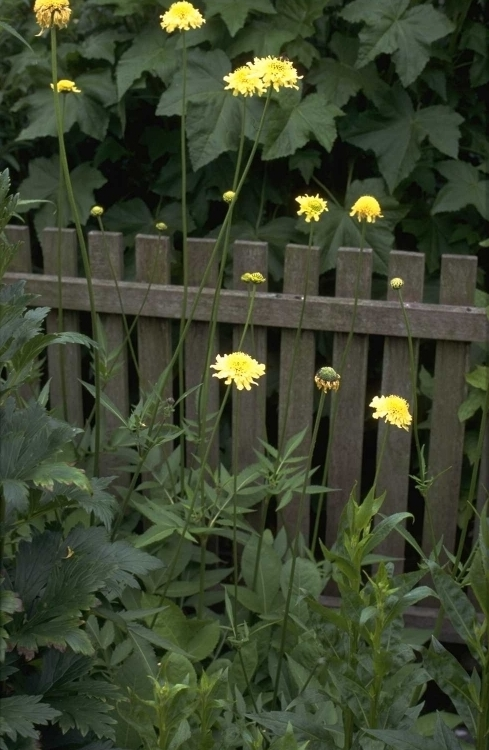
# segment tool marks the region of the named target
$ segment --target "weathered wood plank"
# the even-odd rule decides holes
[[[484,309],[466,305],[461,307],[441,304],[407,303],[413,338],[437,339],[486,343],[489,335],[489,323]],[[405,325],[397,301],[359,300],[355,333],[405,337]],[[305,330],[325,330],[333,332],[348,332],[352,314],[353,301],[349,299],[311,296],[306,303],[303,326]],[[276,294],[272,296],[257,292],[255,302],[255,316],[264,327],[297,328],[300,314],[300,302],[295,295]],[[181,315],[182,287],[155,285],[149,292],[144,312],[146,316],[179,319]],[[26,290],[39,295],[36,305],[56,306],[56,277],[33,274],[7,273],[4,280],[13,281],[22,278],[27,280]],[[243,324],[246,319],[247,303],[247,291],[221,290],[218,322]],[[121,309],[113,285],[109,280],[94,280],[94,290],[97,309],[100,313],[116,313]],[[85,279],[65,278],[66,308],[81,311],[90,310]],[[123,281],[119,285],[123,295],[126,314],[136,315],[147,292],[147,284]],[[195,311],[194,320],[209,321],[213,295],[213,291],[204,289]],[[190,287],[188,295],[188,314],[194,302],[197,290]]]
[[[238,458],[238,466],[240,470],[256,461],[255,449],[260,449],[258,438],[265,439],[266,435],[265,419],[266,407],[266,373],[250,391],[238,392],[235,387],[232,392],[233,404],[233,436],[238,442],[239,449]],[[245,287],[240,276],[247,272],[258,272],[267,278],[268,272],[268,251],[266,243],[242,241],[236,241],[233,246],[233,283],[238,290]],[[262,364],[267,364],[267,332],[260,317],[256,314],[254,305],[253,310],[253,331],[249,328],[242,343],[243,326],[235,326],[233,333],[233,351],[244,351]],[[249,306],[248,296],[249,292],[245,291],[248,303],[247,310]]]
[[[127,416],[129,412],[129,398],[127,361],[127,348],[124,344],[125,334],[121,313],[120,301],[112,314],[99,313],[100,319],[107,345],[107,354],[117,354],[114,368],[109,379],[104,388],[104,392],[117,407],[123,416]],[[122,234],[113,232],[105,232],[93,231],[88,234],[89,254],[93,280],[111,280],[107,282],[115,292],[113,277],[123,279],[124,265]],[[120,426],[119,420],[109,410],[103,409],[106,442],[110,440],[110,436],[114,429]],[[117,463],[112,455],[104,455],[100,463],[102,475],[108,475],[116,470]],[[119,484],[126,483],[128,476],[123,476],[118,479]],[[142,288],[147,292],[147,284],[141,284]],[[97,312],[101,309],[97,303]],[[145,298],[143,294],[141,301]],[[127,308],[124,312],[128,314]]]
[[[5,228],[5,234],[8,241],[14,244],[19,243],[19,247],[10,264],[9,269],[9,273],[5,274],[4,281],[9,284],[9,274],[14,274],[16,280],[24,279],[32,273],[32,267],[31,248],[29,228],[24,226],[16,226],[10,225]],[[33,378],[31,381],[22,385],[19,390],[20,396],[27,401],[31,398],[37,398],[40,391],[40,384],[38,378]],[[28,291],[28,285],[26,285],[26,291]]]
[[[333,367],[341,375],[341,384],[338,393],[332,394],[332,399],[338,399],[335,425],[333,433],[328,439],[332,440],[331,457],[328,485],[336,491],[327,494],[326,519],[326,545],[330,548],[336,539],[340,515],[353,487],[353,483],[357,481],[357,498],[360,498],[360,489],[365,406],[365,398],[368,352],[368,337],[354,334],[343,367],[341,363],[347,342],[348,335],[342,334],[335,334],[333,348]],[[357,275],[359,268],[359,281],[358,292],[359,298],[370,298],[373,253],[369,248],[361,252],[357,249],[343,248],[338,251],[337,262],[336,295],[343,297],[354,297]],[[350,327],[352,322],[353,306],[350,313]],[[357,317],[361,316],[361,310],[357,310]]]
[[[171,321],[160,318],[147,317],[142,314],[138,317],[137,325],[137,350],[140,397],[143,397],[151,392],[160,376],[171,360],[172,350],[171,329],[172,325]],[[148,290],[155,284],[170,284],[170,242],[168,237],[156,237],[152,235],[137,235],[135,244],[136,280],[146,284]],[[169,377],[160,395],[163,401],[173,396],[173,378]],[[173,442],[164,444],[163,455],[168,455],[173,449]],[[169,424],[173,423],[173,414],[169,411],[164,421]],[[143,479],[149,479],[150,475],[145,474]]]
[[[81,377],[81,346],[71,344],[47,347],[48,375],[51,381],[50,388],[50,406],[73,426],[83,427],[83,409]],[[75,229],[60,230],[48,228],[42,232],[41,241],[45,274],[58,275],[58,250],[61,277],[68,276],[77,276],[78,260],[78,248]],[[49,334],[56,333],[60,330],[79,332],[79,313],[71,310],[64,310],[64,295],[63,284],[61,284],[61,304],[63,311],[61,319],[57,308],[48,314],[46,321],[46,329]]]
[[[296,331],[286,329],[281,332],[279,383],[279,449],[283,450],[287,440],[305,428],[308,428],[303,441],[294,454],[307,456],[310,446],[312,427],[315,363],[315,340],[313,332],[303,330],[298,341]],[[320,252],[319,247],[307,247],[289,244],[286,248],[284,270],[284,293],[302,296],[317,295],[318,289]],[[281,518],[286,528],[289,539],[293,538],[296,531],[300,497],[296,496],[281,513]],[[309,539],[310,525],[310,498],[306,496],[303,502],[303,511],[300,529],[306,541]],[[297,350],[294,357],[294,346]]]
[[[408,502],[410,456],[412,432],[386,425],[383,420],[379,420],[378,427],[377,456],[379,455],[385,432],[387,430],[386,444],[377,485],[377,495],[386,490],[386,498],[382,507],[382,514],[389,515],[407,510]],[[387,338],[384,343],[382,378],[380,395],[399,395],[409,402],[412,413],[413,397],[411,379],[409,351],[407,339]],[[424,278],[424,255],[419,253],[396,251],[391,251],[389,261],[389,279],[399,277],[403,279],[402,298],[405,303],[422,301]],[[401,534],[391,533],[377,549],[377,552],[402,559],[394,564],[396,573],[402,573],[405,542]],[[392,300],[399,300],[398,292],[388,285],[387,299]],[[417,341],[413,343],[417,371]]]
[[[437,341],[434,376],[434,393],[432,409],[428,471],[431,476],[437,477],[430,489],[427,500],[436,526],[437,541],[442,534],[445,546],[453,551],[456,533],[462,462],[463,458],[464,424],[459,421],[457,412],[466,392],[465,374],[468,367],[469,346],[463,342]],[[468,256],[444,255],[442,259],[440,287],[440,303],[464,306],[472,304],[474,300],[477,268],[477,258]],[[423,549],[427,552],[432,549],[433,544],[425,510],[423,530]]]
[[[189,327],[186,337],[185,346],[185,387],[187,391],[203,383],[207,370],[207,353],[210,331],[209,323],[194,320]],[[215,239],[199,239],[189,238],[188,245],[189,284],[194,287],[200,285],[206,269],[211,258],[215,243]],[[193,466],[192,455],[199,452],[203,456],[202,450],[209,448],[207,462],[213,469],[217,468],[219,461],[219,435],[215,435],[211,445],[207,447],[205,439],[200,446],[194,443],[187,443],[187,463]],[[219,381],[211,376],[212,371],[208,370],[209,377],[207,402],[204,417],[219,412]],[[187,418],[195,422],[199,420],[199,405],[203,405],[203,389],[199,388],[187,397],[185,404],[185,413]],[[219,259],[216,254],[206,280],[206,288],[214,289],[218,279],[218,263]],[[212,351],[208,367],[214,362],[219,351],[219,330],[216,326]],[[210,420],[206,420],[206,429],[211,430],[214,423]]]

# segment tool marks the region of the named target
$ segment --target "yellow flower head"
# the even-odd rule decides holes
[[[238,68],[233,72],[223,78],[227,85],[224,90],[233,90],[233,96],[241,95],[246,96],[260,95],[266,92],[266,87],[257,71],[252,65],[248,64],[247,66],[242,66]]]
[[[235,192],[230,190],[225,192],[224,193],[222,197],[225,202],[230,203],[232,202],[235,196]]]
[[[176,28],[181,31],[186,31],[192,28],[199,28],[206,22],[201,14],[191,3],[184,0],[179,0],[171,5],[168,11],[161,16],[161,27],[169,33],[173,32]]]
[[[95,217],[99,217],[103,215],[104,211],[103,207],[98,205],[94,205],[91,209],[90,212],[91,216]]]
[[[318,195],[312,196],[304,195],[306,196],[300,196],[295,199],[300,204],[300,209],[297,213],[298,215],[305,214],[305,220],[308,224],[313,219],[319,222],[319,217],[323,212],[328,210],[327,206],[327,202]]]
[[[376,419],[380,418],[384,418],[386,422],[395,425],[400,428],[407,430],[412,421],[412,417],[409,411],[409,404],[404,398],[394,395],[386,396],[374,397],[370,404],[375,410],[372,416]]]
[[[81,93],[81,90],[77,87],[73,81],[66,79],[60,79],[57,84],[57,91],[60,93]],[[54,91],[54,86],[51,82],[50,86]]]
[[[36,17],[37,22],[42,29],[48,29],[54,26],[62,28],[66,27],[69,21],[71,13],[71,9],[69,4],[69,0],[35,0],[33,9]]]
[[[164,231],[167,229],[167,225],[163,222],[158,222],[155,224],[155,228],[159,231]]]
[[[354,216],[356,215],[359,221],[365,220],[369,223],[374,223],[377,218],[383,218],[381,212],[381,208],[377,200],[371,196],[362,196],[354,204],[350,212],[350,216]]]
[[[267,89],[271,86],[277,91],[282,87],[298,89],[297,80],[303,77],[298,75],[296,70],[290,60],[268,56],[265,58],[255,58],[253,63],[248,63],[251,69],[255,71]]]
[[[331,367],[322,367],[316,374],[314,379],[318,389],[323,390],[326,394],[328,390],[337,391],[340,385],[341,376]]]
[[[404,284],[404,282],[402,278],[396,277],[390,281],[390,285],[393,290],[398,290],[402,288]]]
[[[246,283],[249,283],[257,285],[260,284],[265,283],[266,279],[261,273],[257,272],[247,273],[241,275],[241,280]]]
[[[216,358],[216,363],[210,366],[210,367],[218,371],[212,375],[218,378],[226,378],[225,384],[229,385],[234,382],[238,390],[246,389],[251,391],[251,385],[257,385],[254,379],[260,377],[265,374],[265,365],[259,363],[248,354],[241,352],[236,352],[222,357],[218,354]]]

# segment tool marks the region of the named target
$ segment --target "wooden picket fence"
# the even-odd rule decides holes
[[[324,538],[328,547],[335,540],[340,513],[355,481],[361,498],[362,456],[367,405],[367,374],[370,336],[384,337],[381,387],[369,396],[394,393],[410,400],[411,390],[406,331],[397,295],[386,282],[386,300],[371,300],[372,251],[344,248],[337,253],[335,297],[318,296],[319,250],[313,247],[298,364],[293,377],[285,435],[289,437],[306,427],[308,432],[299,452],[305,456],[313,422],[314,374],[319,365],[338,366],[352,320],[355,279],[360,261],[360,295],[354,335],[341,381],[340,399],[333,443],[329,486],[337,490],[328,494]],[[465,427],[456,413],[466,394],[465,377],[471,343],[489,343],[489,323],[484,309],[473,307],[478,259],[472,256],[446,255],[442,258],[439,304],[424,304],[424,256],[420,253],[396,251],[390,252],[388,275],[404,279],[403,294],[414,339],[435,341],[434,389],[430,423],[428,470],[433,475],[439,475],[429,494],[437,537],[443,535],[445,545],[452,550],[455,546]],[[137,325],[137,351],[141,390],[151,386],[168,363],[172,353],[172,325],[181,318],[183,288],[170,282],[170,239],[140,234],[136,239],[136,280],[125,282],[123,241],[121,233],[89,232],[88,241],[97,310],[100,315],[110,350],[118,349],[125,341],[120,303],[112,275],[115,271],[126,316],[140,315]],[[304,291],[306,248],[290,244],[285,251],[283,294],[268,293],[266,283],[257,288],[254,309],[254,355],[259,362],[267,363],[272,355],[267,348],[267,331],[278,328],[280,341],[277,424],[282,427],[294,342]],[[56,266],[57,230],[46,229],[42,236],[44,274],[33,273],[28,228],[8,227],[8,238],[23,243],[6,280],[27,279],[27,291],[39,295],[33,304],[52,307],[47,322],[48,331],[56,331],[58,300]],[[232,246],[233,287],[220,292],[218,322],[233,327],[232,346],[236,349],[245,323],[250,292],[240,278],[245,271],[258,271],[267,276],[267,244],[240,240]],[[387,514],[408,509],[411,433],[390,428],[377,489],[388,491],[382,511]],[[256,460],[254,449],[260,449],[258,438],[265,438],[266,383],[261,378],[259,386],[233,400],[233,421],[239,432],[239,459],[243,467]],[[217,275],[217,264],[212,270],[198,302],[185,347],[186,390],[202,382],[211,309]],[[80,314],[90,310],[85,279],[78,277],[78,249],[74,230],[61,231],[64,321],[66,330],[79,330]],[[66,347],[68,418],[74,424],[83,425],[80,348]],[[189,239],[189,311],[215,243],[213,239]],[[124,415],[130,411],[127,354],[122,352],[122,365],[107,387],[107,394]],[[59,347],[49,348],[47,366],[51,386],[51,407],[60,405]],[[333,362],[317,361],[315,331],[333,332]],[[479,508],[486,499],[489,486],[489,451],[484,452],[478,491]],[[404,558],[404,540],[396,533],[383,544],[382,552]],[[216,378],[211,378],[209,412],[217,412],[221,385]],[[283,523],[293,527],[298,507],[293,503],[286,508]],[[186,417],[195,418],[195,399],[186,400]],[[210,462],[217,465],[220,447],[216,441],[210,453]],[[423,526],[422,545],[428,551],[432,546],[428,530]],[[302,528],[306,538],[310,531],[310,519],[307,514]],[[377,446],[382,440],[385,424],[378,424]],[[107,416],[109,427],[116,426],[111,414]],[[220,351],[218,326],[215,353]],[[171,383],[164,396],[171,396]]]

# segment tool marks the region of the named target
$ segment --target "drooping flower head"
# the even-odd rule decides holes
[[[170,6],[169,10],[160,16],[161,22],[161,27],[169,33],[171,33],[177,29],[181,31],[186,31],[192,28],[199,28],[206,22],[201,14],[191,3],[184,0],[179,0]]]
[[[104,208],[103,207],[98,205],[94,205],[90,210],[90,214],[94,217],[98,217],[102,216],[104,212]]]
[[[341,376],[331,367],[322,367],[316,374],[314,378],[316,384],[318,388],[326,393],[330,390],[337,391],[340,385]]]
[[[386,422],[407,430],[412,421],[412,417],[409,411],[409,404],[404,398],[394,395],[386,396],[374,397],[369,406],[375,409],[372,416],[376,419],[383,418]]]
[[[230,203],[232,202],[235,196],[235,192],[231,190],[224,192],[223,196],[222,197],[225,202]]]
[[[222,79],[228,84],[224,90],[232,90],[234,96],[242,95],[246,96],[260,95],[266,92],[266,87],[261,78],[258,72],[251,64],[240,67]]]
[[[391,278],[390,285],[393,290],[398,290],[402,288],[404,284],[404,282],[402,278],[396,277],[392,279]]]
[[[36,17],[37,22],[42,29],[48,29],[54,26],[62,28],[66,27],[69,21],[71,13],[71,9],[69,4],[69,0],[35,0],[33,9]]]
[[[298,76],[297,72],[292,62],[286,59],[268,56],[264,58],[255,58],[253,62],[248,64],[258,75],[267,89],[272,85],[275,91],[279,91],[282,87],[298,89],[297,81],[303,76]]]
[[[305,220],[308,224],[312,220],[319,221],[319,217],[323,212],[328,210],[327,206],[327,202],[318,195],[312,196],[304,195],[306,196],[300,196],[295,199],[300,204],[300,210],[298,211],[298,215],[305,214]]]
[[[66,79],[60,79],[57,84],[57,91],[60,93],[81,93],[81,91],[76,85],[73,81]],[[50,86],[54,91],[54,86],[51,82]]]
[[[241,276],[241,280],[245,283],[248,283],[256,285],[260,284],[265,283],[266,279],[260,272],[247,272]]]
[[[226,378],[225,384],[229,385],[234,382],[238,390],[251,390],[251,385],[258,385],[253,378],[258,378],[265,374],[265,365],[259,363],[248,354],[241,352],[236,352],[231,354],[222,356],[218,354],[216,358],[216,363],[209,367],[218,371],[212,377],[222,378]]]
[[[377,218],[383,218],[380,205],[374,197],[370,196],[362,196],[354,204],[350,212],[350,216],[356,216],[359,221],[365,220],[369,223],[374,223]]]

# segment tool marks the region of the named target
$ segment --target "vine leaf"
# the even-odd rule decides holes
[[[473,166],[465,162],[455,161],[445,161],[436,165],[437,170],[449,181],[443,186],[436,196],[431,213],[435,214],[445,212],[456,211],[470,204],[475,206],[484,219],[489,220],[489,180],[481,179],[481,172]]]
[[[359,34],[360,44],[357,67],[361,68],[381,54],[392,54],[396,70],[402,83],[406,87],[415,81],[429,61],[431,43],[454,31],[454,26],[445,14],[433,8],[432,4],[424,4],[409,8],[410,0],[379,0],[373,4],[370,0],[355,0],[340,13],[344,19],[353,23],[362,22],[366,25]]]

